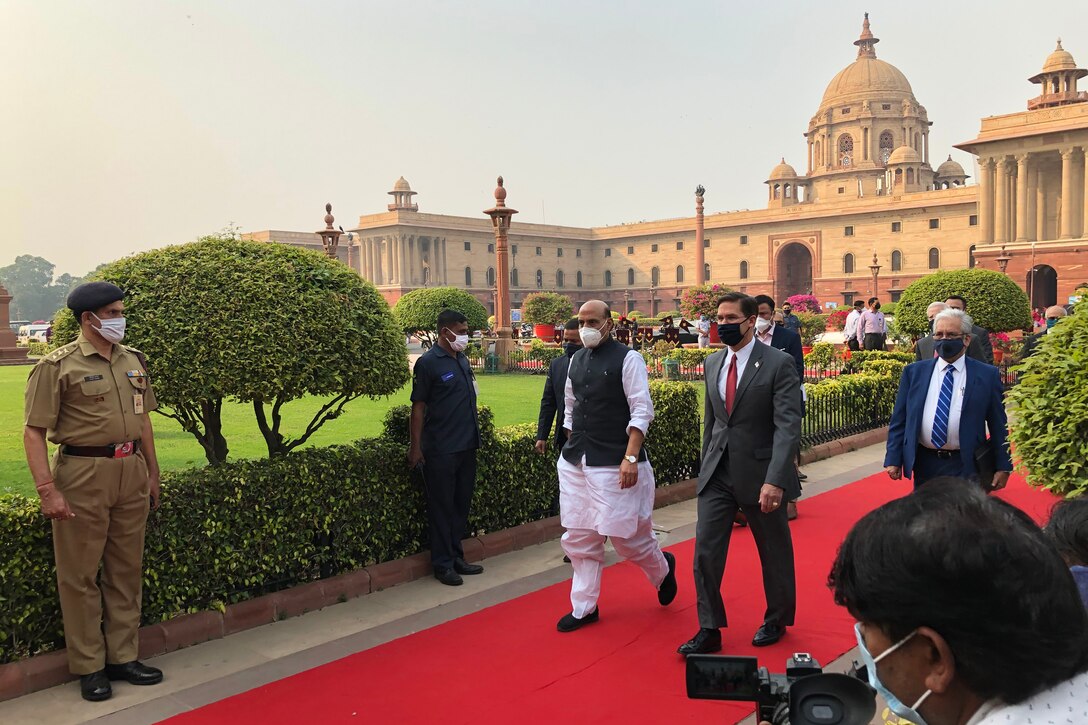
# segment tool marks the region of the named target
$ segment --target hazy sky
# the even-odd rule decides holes
[[[351,229],[360,214],[383,211],[394,179],[403,174],[411,183],[422,211],[473,216],[491,204],[495,175],[503,173],[517,220],[585,226],[692,215],[695,184],[707,186],[707,211],[763,207],[767,193],[762,182],[781,156],[804,172],[804,132],[831,77],[854,59],[863,11],[869,9],[879,57],[903,70],[930,117],[933,166],[962,141],[975,137],[982,116],[1020,111],[1038,88],[1028,83],[1060,36],[1081,67],[1088,67],[1088,2],[981,0],[900,3],[726,2],[535,0],[432,2],[420,0],[344,1],[0,0],[0,88],[3,153],[0,165],[0,267],[20,253],[38,253],[74,275],[130,252],[194,238],[223,228],[317,230],[329,200],[339,223]],[[952,154],[973,174],[971,156],[957,151]]]

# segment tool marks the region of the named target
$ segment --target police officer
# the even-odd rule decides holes
[[[32,369],[25,392],[24,448],[45,517],[51,520],[59,593],[70,672],[81,676],[81,696],[90,701],[107,700],[112,694],[110,680],[123,680],[136,685],[151,685],[162,681],[162,672],[137,661],[145,526],[149,508],[159,506],[159,473],[149,415],[157,406],[142,353],[121,343],[125,330],[123,291],[108,282],[90,282],[73,289],[66,302],[82,328],[77,340],[48,354]],[[46,438],[59,447],[50,467]]]
[[[461,575],[481,574],[484,567],[465,562],[462,546],[476,475],[476,457],[480,442],[476,403],[477,394],[475,380],[467,359],[462,353],[468,343],[467,317],[455,310],[445,309],[437,317],[438,342],[416,361],[414,368],[410,428],[412,436],[407,465],[422,475],[427,504],[432,560],[435,578],[443,584],[457,586],[463,583]]]

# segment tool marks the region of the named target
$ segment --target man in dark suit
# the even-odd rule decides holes
[[[935,317],[934,331],[939,358],[912,363],[903,370],[889,428],[884,468],[893,480],[913,477],[915,489],[930,480],[942,476],[969,478],[978,476],[975,458],[975,450],[985,442],[988,427],[996,472],[991,485],[995,490],[1004,487],[1012,468],[1006,437],[1007,424],[1000,373],[997,368],[966,357],[966,347],[970,340],[973,320],[960,310],[946,309]]]
[[[699,632],[677,650],[682,655],[712,652],[721,650],[720,628],[727,626],[721,587],[734,514],[739,509],[745,512],[759,552],[767,604],[764,621],[751,643],[756,646],[775,644],[794,621],[796,601],[793,549],[784,503],[798,494],[794,461],[799,445],[801,425],[801,400],[795,362],[790,355],[754,340],[757,301],[743,293],[731,292],[720,298],[717,313],[719,337],[727,347],[709,356],[705,364],[706,377],[705,418],[701,465],[697,488],[698,515],[694,565]]]
[[[972,340],[976,340],[981,347],[983,354],[983,362],[993,365],[994,359],[992,345],[989,334],[987,330],[976,325],[972,325],[971,336]],[[967,305],[966,301],[962,296],[956,295],[951,295],[944,301],[949,308],[967,313]]]
[[[1027,338],[1024,343],[1021,351],[1020,358],[1022,360],[1026,359],[1032,355],[1040,341],[1052,330],[1059,320],[1067,316],[1066,308],[1060,305],[1056,305],[1048,308],[1045,313],[1045,322],[1046,326],[1044,330]]]
[[[547,440],[554,424],[554,445],[557,453],[567,441],[567,433],[563,426],[564,394],[570,361],[574,353],[583,348],[579,335],[579,324],[577,318],[572,318],[564,325],[563,336],[564,354],[554,359],[550,365],[541,400],[535,446],[536,453],[542,454],[546,452]]]
[[[916,359],[919,361],[930,360],[936,357],[933,334],[934,319],[937,314],[949,307],[946,303],[938,301],[930,304],[927,308],[927,317],[929,321],[929,334],[918,341],[915,346]],[[967,357],[989,364],[986,358],[984,350],[978,338],[973,335],[967,348]]]

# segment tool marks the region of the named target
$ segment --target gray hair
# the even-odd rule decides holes
[[[947,319],[952,319],[957,321],[961,328],[962,334],[969,335],[972,331],[974,323],[970,315],[962,311],[952,308],[947,308],[936,315],[934,319],[935,326],[940,320]]]
[[[926,309],[926,313],[928,317],[930,312],[936,309],[938,312],[948,308],[948,306],[945,302],[941,301],[934,301],[929,304]]]

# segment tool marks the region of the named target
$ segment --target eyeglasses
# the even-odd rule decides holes
[[[956,334],[936,333],[932,336],[936,340],[950,340],[961,339],[966,336],[963,334]]]

